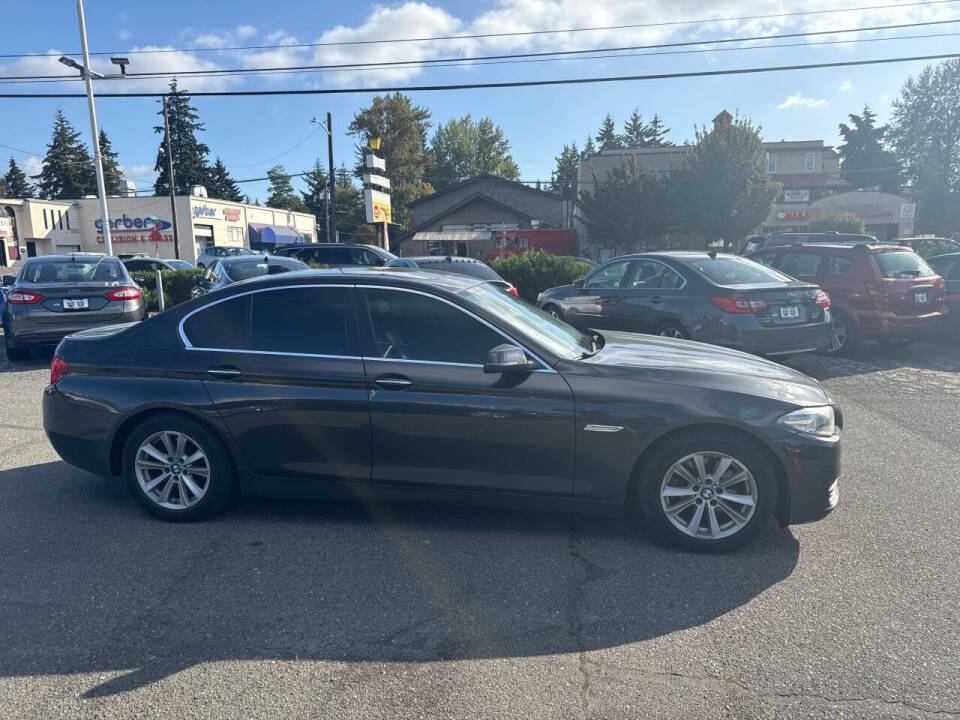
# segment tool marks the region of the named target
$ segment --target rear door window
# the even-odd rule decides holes
[[[316,355],[347,355],[348,342],[348,293],[353,292],[351,288],[331,287],[304,287],[279,289],[252,294],[252,303],[249,350]]]
[[[845,275],[853,265],[852,259],[836,255],[827,255],[822,257],[819,275],[826,276],[837,277]]]
[[[816,277],[819,273],[819,269],[822,257],[819,253],[806,252],[786,251],[783,256],[778,268],[784,273],[795,278],[805,278]]]
[[[242,296],[214,303],[196,311],[183,322],[183,332],[190,344],[196,348],[231,350],[244,350],[249,306],[249,296]]]
[[[916,253],[909,251],[876,252],[872,256],[883,278],[892,278],[926,277],[935,274],[928,264]]]

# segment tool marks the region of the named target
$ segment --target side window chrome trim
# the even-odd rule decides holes
[[[259,293],[302,288],[326,288],[330,287],[351,288],[356,287],[350,284],[314,283],[308,284],[288,285],[250,290],[225,297],[203,305],[187,313],[180,321],[178,325],[178,332],[185,348],[189,350],[201,350],[235,352],[268,352],[266,351],[256,351],[222,348],[195,347],[186,336],[184,329],[184,323],[196,314],[221,303],[238,298]],[[280,353],[295,355],[295,353]]]
[[[495,326],[468,310],[453,302],[433,294],[414,289],[383,285],[357,285],[358,288],[396,291],[420,295],[443,302],[479,322],[495,332],[509,342],[522,349],[526,353],[535,359],[542,367],[542,371],[554,373],[557,372],[536,354],[530,350],[523,344],[508,335]],[[420,362],[449,365],[454,363],[441,363],[433,361],[422,361],[416,360],[410,362]],[[383,360],[392,360],[387,357]],[[466,366],[473,366],[467,363]]]

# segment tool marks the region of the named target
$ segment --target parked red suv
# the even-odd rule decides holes
[[[908,339],[938,330],[947,311],[944,280],[910,247],[859,243],[853,244],[799,243],[777,247],[769,247],[751,254],[752,259],[774,267],[785,274],[819,284],[831,297],[832,333],[829,353],[851,352],[861,341]]]

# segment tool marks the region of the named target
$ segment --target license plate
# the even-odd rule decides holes
[[[780,308],[780,315],[781,319],[798,319],[800,316],[800,310],[798,305],[782,305]]]
[[[88,309],[89,306],[88,299],[84,298],[85,299],[64,299],[63,304],[64,310],[81,310]]]
[[[927,294],[924,290],[924,292],[914,292],[915,299],[916,304],[925,304],[927,301]]]

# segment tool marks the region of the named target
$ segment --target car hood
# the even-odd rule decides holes
[[[831,394],[815,380],[799,372],[774,362],[739,351],[698,342],[629,333],[603,332],[605,344],[597,354],[580,362],[600,373],[634,375],[640,369],[648,379],[726,390],[767,397],[803,406],[830,404],[834,402]]]

